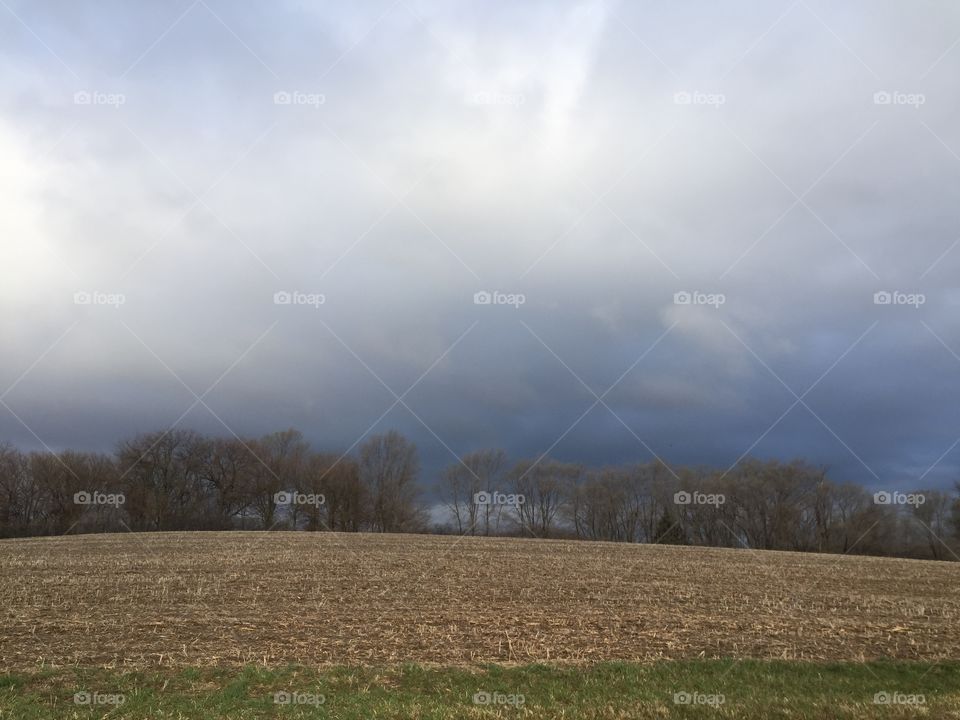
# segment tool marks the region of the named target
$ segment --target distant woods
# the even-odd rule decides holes
[[[291,429],[257,438],[211,438],[186,429],[146,434],[121,442],[114,455],[72,452],[27,454],[0,444],[0,534],[14,536],[93,532],[235,529],[286,529],[395,532],[423,531],[427,524],[427,512],[420,502],[417,482],[419,467],[415,446],[396,432],[372,437],[360,445],[356,456],[313,451],[300,432]]]
[[[874,493],[857,484],[835,482],[824,470],[799,461],[788,463],[747,459],[728,470],[668,466],[660,462],[592,469],[544,457],[510,461],[502,450],[481,450],[466,454],[433,479],[431,493],[425,493],[416,446],[397,432],[369,437],[350,453],[317,452],[293,428],[259,438],[209,437],[186,429],[144,434],[121,442],[113,455],[70,451],[25,453],[0,443],[0,537],[77,533],[231,529],[363,532],[429,532],[446,534],[518,536],[877,555],[956,560],[960,550],[960,482],[954,491],[911,489]]]

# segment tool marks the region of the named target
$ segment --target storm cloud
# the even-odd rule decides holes
[[[0,205],[0,438],[26,448],[111,450],[119,438],[172,425],[247,436],[294,426],[318,448],[345,451],[368,434],[396,428],[418,443],[428,484],[456,456],[483,446],[594,464],[652,460],[729,466],[746,454],[826,464],[833,477],[885,488],[952,484],[960,469],[960,318],[958,197],[960,193],[960,7],[951,2],[776,2],[692,3],[386,1],[335,6],[295,1],[246,6],[215,0],[146,5],[5,0],[0,6]]]

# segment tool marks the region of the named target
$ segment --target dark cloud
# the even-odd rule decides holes
[[[960,261],[955,197],[960,189],[960,133],[956,125],[960,11],[947,1],[907,9],[898,3],[699,4],[682,10],[600,2],[460,5],[374,3],[319,12],[294,2],[257,10],[216,2],[151,9],[38,2],[0,11],[5,78],[0,83],[0,302],[0,390],[14,384],[0,408],[0,435],[25,447],[110,449],[119,437],[172,424],[251,435],[296,425],[319,447],[346,450],[364,433],[396,427],[418,441],[429,476],[458,454],[487,445],[597,464],[651,460],[728,466],[747,453],[827,464],[836,476],[877,486],[944,485],[956,479],[960,338],[954,282]],[[479,291],[523,296],[524,303],[475,305]],[[122,304],[75,303],[82,292],[123,297]],[[277,293],[299,293],[303,303],[275,304]]]

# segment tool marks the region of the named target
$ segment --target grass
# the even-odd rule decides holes
[[[647,664],[612,662],[579,667],[538,665],[461,668],[415,666],[310,668],[294,666],[281,669],[246,668],[242,669],[195,668],[131,671],[76,668],[44,669],[0,676],[0,719],[23,720],[118,718],[142,720],[249,720],[261,718],[334,718],[338,720],[502,718],[546,719],[733,718],[745,720],[775,718],[960,718],[960,661],[937,664],[908,662],[814,663],[787,661],[686,660]],[[79,705],[74,702],[74,693],[123,694],[123,704]],[[923,704],[875,704],[876,693],[923,696]],[[475,705],[474,694],[499,692],[509,704]],[[675,693],[695,694],[716,704],[683,705],[673,702]],[[311,704],[276,704],[274,693],[294,693]]]

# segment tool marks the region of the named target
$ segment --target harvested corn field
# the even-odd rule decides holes
[[[0,651],[4,671],[56,664],[113,667],[371,664],[410,662],[441,664],[560,662],[730,657],[857,660],[892,658],[932,661],[960,657],[960,565],[910,560],[662,546],[491,538],[319,533],[248,533],[229,532],[99,535],[0,541],[0,606],[4,615]]]

